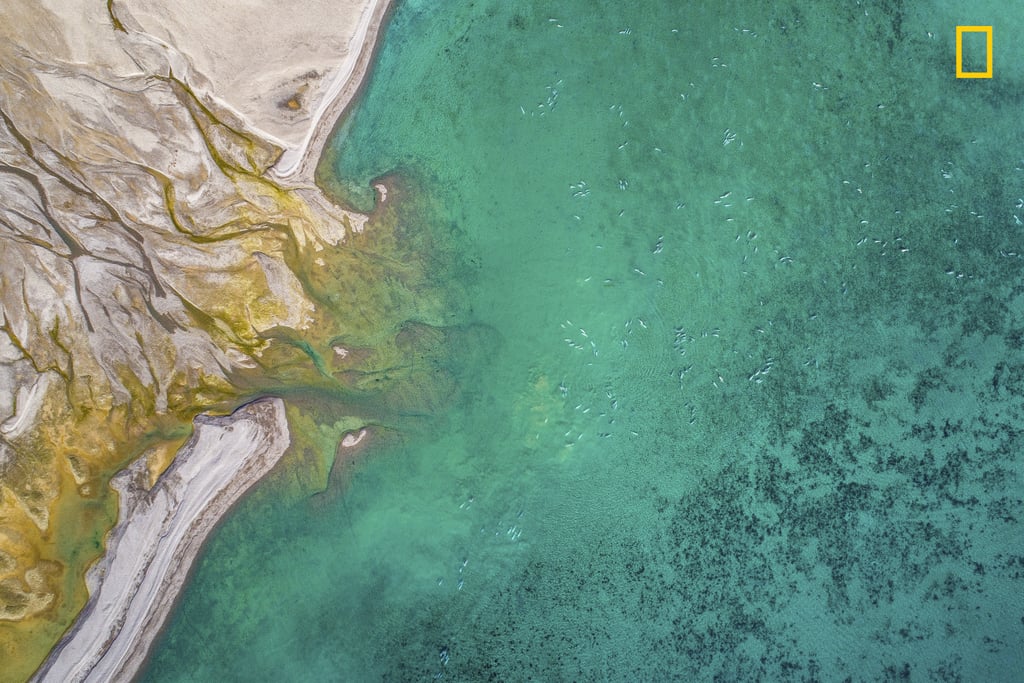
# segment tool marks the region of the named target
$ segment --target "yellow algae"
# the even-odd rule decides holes
[[[326,247],[315,236],[319,231],[307,208],[290,219],[305,228],[306,239],[284,239],[275,229],[244,237],[254,260],[224,277],[221,286],[194,297],[188,310],[194,324],[219,344],[254,356],[256,368],[232,367],[224,377],[200,366],[183,366],[160,387],[143,381],[129,365],[117,366],[115,376],[128,400],[103,400],[102,384],[71,372],[67,391],[50,393],[43,407],[44,416],[33,436],[16,445],[19,471],[5,472],[0,526],[19,535],[18,545],[0,539],[0,551],[19,564],[2,575],[1,608],[21,619],[0,623],[0,659],[38,664],[87,599],[83,576],[102,551],[104,534],[116,520],[116,499],[108,485],[111,475],[139,456],[145,457],[151,485],[166,468],[188,433],[191,419],[201,411],[227,412],[248,398],[269,393],[287,397],[294,444],[269,481],[275,495],[303,498],[325,490],[342,435],[371,424],[385,430],[398,413],[428,415],[451,398],[455,382],[443,367],[454,333],[442,326],[446,302],[431,282],[427,252],[434,248],[423,238],[403,239],[397,234],[407,228],[393,209],[373,216],[365,233],[350,235],[343,246]],[[285,313],[271,295],[267,271],[258,265],[257,251],[283,258],[303,295],[313,302],[302,329],[270,324]],[[170,350],[148,346],[146,356],[158,360]],[[295,195],[282,192],[282,204],[302,205]],[[323,266],[316,266],[310,254],[314,243],[324,247],[315,253]],[[353,350],[340,357],[336,345]],[[158,409],[160,391],[165,393],[165,405]],[[28,676],[31,667],[15,676]]]
[[[54,599],[54,593],[37,589],[45,586],[41,574],[29,570],[21,581],[11,578],[0,580],[0,620],[22,620],[40,613],[50,607]],[[30,574],[32,579],[30,584]]]
[[[40,55],[22,50],[18,40],[0,42],[10,88],[0,88],[4,106],[0,136],[27,197],[26,211],[51,212],[36,221],[59,232],[59,239],[21,251],[20,243],[0,240],[3,273],[5,360],[53,377],[27,433],[4,437],[0,477],[0,680],[27,678],[86,601],[85,571],[102,553],[104,536],[117,517],[116,498],[108,484],[113,474],[138,457],[144,457],[151,483],[168,467],[199,411],[227,412],[244,401],[268,393],[311,398],[292,419],[301,433],[295,457],[304,492],[322,489],[334,457],[332,438],[365,424],[387,423],[400,410],[428,411],[440,392],[428,388],[442,376],[436,342],[399,338],[408,319],[441,326],[445,304],[430,290],[425,241],[404,239],[395,213],[378,215],[370,223],[323,199],[315,188],[283,188],[264,176],[282,151],[190,87],[188,74],[177,74],[150,48],[116,43],[117,60],[92,71],[70,52],[49,66],[52,44]],[[122,25],[109,1],[100,22],[126,34],[137,29]],[[342,368],[334,364],[336,342],[355,349]],[[290,110],[306,106],[304,85],[284,102]]]
[[[87,466],[83,461],[83,459],[73,454],[68,454],[65,457],[75,482],[80,486],[86,483],[88,479],[88,473]]]
[[[148,477],[147,486],[151,488],[172,463],[175,455],[188,438],[187,436],[180,439],[163,442],[146,450],[143,456],[146,460],[146,468]]]
[[[0,623],[6,621],[21,620],[41,613],[51,607],[55,598],[55,581],[58,571],[54,562],[40,562],[38,547],[12,527],[0,531],[0,541],[4,549],[0,551]]]
[[[116,498],[108,485],[112,475],[136,458],[144,456],[151,484],[169,465],[188,432],[193,416],[202,411],[228,412],[245,400],[270,393],[290,398],[289,420],[297,437],[291,458],[283,468],[299,496],[325,488],[341,435],[369,424],[386,427],[399,413],[430,414],[451,396],[455,381],[443,367],[451,340],[443,326],[448,304],[435,288],[430,257],[435,247],[398,207],[413,195],[393,179],[388,204],[366,221],[303,190],[283,188],[262,176],[278,151],[248,134],[229,117],[213,113],[184,84],[172,78],[165,81],[200,133],[212,163],[183,184],[168,168],[147,164],[122,164],[164,214],[151,225],[138,215],[146,208],[116,209],[84,183],[59,186],[67,214],[95,216],[99,227],[138,236],[141,228],[167,238],[152,255],[160,270],[140,255],[148,281],[105,277],[110,289],[102,293],[124,316],[103,319],[102,324],[124,326],[128,347],[89,346],[90,321],[62,315],[31,320],[42,332],[27,338],[20,324],[5,319],[0,329],[36,372],[51,370],[60,377],[42,399],[35,428],[7,443],[13,456],[0,472],[0,615],[0,659],[6,663],[2,677],[25,678],[38,664],[86,600],[85,571],[102,553],[104,535],[116,518]],[[190,198],[219,173],[228,189],[213,212]],[[123,143],[115,132],[98,131],[82,150],[106,159]],[[89,172],[70,155],[61,161],[83,179]],[[30,139],[20,138],[25,166],[34,163]],[[180,262],[159,260],[176,249],[188,254]],[[160,296],[175,303],[173,310],[160,308]],[[341,358],[334,348],[353,349]]]
[[[159,416],[153,415],[153,391],[128,373],[122,373],[122,382],[131,394],[131,401],[105,410],[69,405],[60,394],[48,396],[43,409],[45,416],[33,434],[17,441],[15,463],[4,472],[0,501],[0,546],[5,570],[0,576],[0,611],[8,621],[0,624],[0,658],[18,665],[5,670],[17,679],[27,678],[87,599],[84,578],[86,569],[102,552],[102,536],[116,518],[116,498],[107,483],[112,475],[140,454],[144,447],[164,455],[152,460],[154,471],[165,467],[186,436],[192,415],[215,402],[190,404],[187,411]],[[223,392],[216,392],[218,401],[223,400]]]
[[[17,561],[14,556],[7,552],[0,550],[0,576],[3,576],[12,572],[17,565]]]

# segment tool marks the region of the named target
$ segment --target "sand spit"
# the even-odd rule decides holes
[[[147,474],[144,460],[140,460],[116,476],[112,484],[120,494],[120,519],[107,540],[107,552],[86,576],[91,597],[76,621],[32,680],[36,681],[128,681],[139,671],[155,638],[168,615],[207,536],[233,504],[277,463],[290,442],[283,401],[279,399],[262,399],[242,407],[229,417],[196,417],[194,434],[150,491],[144,488]]]

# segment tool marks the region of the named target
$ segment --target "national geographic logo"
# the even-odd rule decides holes
[[[956,78],[992,78],[993,70],[993,33],[992,26],[956,26]],[[963,38],[965,33],[982,33],[985,37],[986,66],[984,71],[965,71],[963,60]]]

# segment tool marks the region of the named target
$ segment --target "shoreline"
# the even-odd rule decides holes
[[[282,400],[265,398],[243,405],[228,417],[197,416],[193,436],[176,454],[171,465],[149,490],[145,458],[138,459],[111,479],[110,484],[118,496],[118,521],[105,538],[102,557],[87,570],[85,582],[90,597],[29,681],[90,681],[131,680],[145,665],[151,649],[174,608],[207,539],[234,505],[277,464],[291,440]],[[242,115],[241,121],[250,136],[282,151],[264,173],[269,179],[294,190],[326,216],[339,218],[334,201],[316,184],[315,173],[326,146],[342,117],[361,94],[378,49],[384,23],[394,6],[393,0],[365,0],[365,9],[349,42],[350,50],[325,88],[316,95],[313,114],[295,132],[302,132],[301,143],[283,143]],[[213,92],[197,87],[214,106],[236,117],[240,110]],[[132,26],[132,31],[173,52],[174,47]],[[363,224],[344,211],[343,215],[353,232],[360,232]]]
[[[268,171],[277,180],[301,184],[315,185],[315,173],[325,146],[342,117],[358,97],[365,85],[366,79],[380,43],[380,33],[394,4],[393,0],[372,0],[372,8],[364,17],[358,32],[353,38],[353,44],[359,41],[359,49],[345,62],[328,87],[313,117],[302,143],[296,148],[286,148]]]
[[[78,618],[30,680],[44,682],[129,680],[139,673],[155,640],[167,620],[208,537],[232,507],[277,464],[291,442],[282,399],[255,400],[225,417],[198,416],[195,420],[195,432],[151,490],[144,489],[147,476],[145,461],[140,459],[114,477],[110,484],[118,491],[120,503],[119,520],[107,538],[106,551],[101,560],[89,570],[86,579],[91,596]]]

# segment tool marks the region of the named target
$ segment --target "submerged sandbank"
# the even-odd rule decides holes
[[[145,490],[147,475],[145,460],[138,460],[111,481],[120,496],[119,522],[108,537],[106,554],[86,575],[91,598],[71,629],[56,647],[32,680],[57,682],[129,680],[140,670],[154,639],[170,613],[206,538],[233,504],[275,466],[291,441],[282,400],[262,399],[246,405],[227,417],[197,416],[194,434],[152,489]]]

